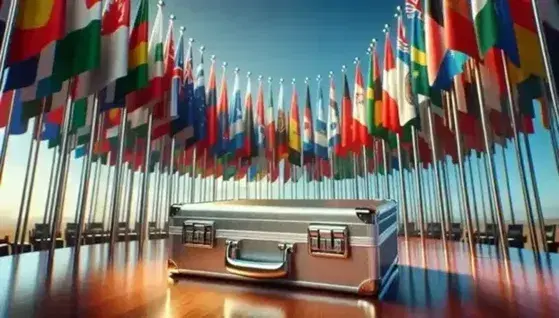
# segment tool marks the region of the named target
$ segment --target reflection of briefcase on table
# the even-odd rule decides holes
[[[344,200],[239,200],[233,201],[193,204],[173,205],[170,212],[170,236],[171,246],[169,265],[170,274],[183,274],[230,279],[257,281],[286,285],[347,292],[368,295],[378,295],[390,282],[397,272],[397,205],[390,201]]]

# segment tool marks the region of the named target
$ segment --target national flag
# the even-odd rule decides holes
[[[495,0],[471,0],[471,4],[475,27],[476,35],[480,53],[483,58],[488,50],[497,45],[499,34],[499,27],[497,21],[496,5]]]
[[[315,155],[314,134],[313,122],[312,113],[311,103],[310,90],[309,85],[307,80],[306,86],[306,90],[305,107],[303,119],[303,158],[304,164],[306,164],[314,162]]]
[[[559,89],[559,83],[557,82],[559,79],[559,62],[556,57],[559,53],[559,3],[556,1],[539,1],[539,11],[542,17],[543,30],[546,41],[549,59],[551,64],[551,70],[553,74],[553,78],[555,79],[556,90]]]
[[[154,127],[152,133],[152,138],[156,139],[171,133],[171,121],[177,117],[177,113],[171,114],[171,91],[172,81],[175,64],[175,54],[176,56],[174,40],[174,15],[171,15],[165,40],[164,51],[164,64],[163,62],[164,72],[161,81],[162,97],[155,104],[153,108]]]
[[[276,153],[277,149],[276,136],[276,130],[274,116],[274,101],[273,97],[272,82],[270,77],[269,80],[269,98],[268,105],[266,108],[266,116],[265,120],[266,128],[266,155],[267,159],[273,163],[277,163],[278,154]]]
[[[242,154],[241,158],[250,159],[258,156],[257,141],[257,137],[254,125],[255,124],[253,110],[253,106],[251,88],[251,80],[250,73],[247,77],[247,86],[245,94],[245,109],[243,121],[243,129],[244,133]]]
[[[497,24],[498,31],[498,35],[496,47],[501,48],[512,64],[518,67],[520,66],[520,58],[515,31],[514,22],[511,14],[510,3],[509,5],[510,0],[491,0],[493,2],[495,13],[495,20],[492,21]]]
[[[2,93],[0,97],[0,127],[4,127],[8,126],[8,120],[10,108],[12,113],[11,121],[9,124],[9,128],[3,133],[8,133],[11,135],[19,135],[27,133],[28,124],[28,120],[23,117],[23,105],[20,93],[17,89],[16,91],[10,91]]]
[[[383,98],[382,119],[383,127],[395,133],[400,133],[400,127],[398,107],[398,75],[395,61],[392,47],[389,35],[389,32],[386,32],[384,60],[383,87]]]
[[[184,73],[182,76],[176,73],[175,78],[179,80],[176,84],[181,86],[178,90],[177,101],[178,118],[174,119],[171,124],[172,130],[171,134],[174,135],[178,142],[181,144],[187,149],[195,144],[196,140],[194,130],[196,121],[196,111],[194,93],[194,87],[192,51],[192,46],[193,40],[190,39],[186,57],[184,57],[184,45],[179,41],[179,46],[177,52],[176,62],[179,66],[185,58],[187,63],[184,67]],[[174,69],[176,71],[181,68],[178,66]],[[184,30],[181,30],[181,37],[184,32]],[[184,81],[180,78],[184,77]]]
[[[329,159],[328,150],[328,142],[329,144],[328,135],[328,128],[324,111],[324,102],[323,91],[319,80],[318,97],[316,106],[317,112],[316,124],[315,133],[315,153],[318,158],[326,161]]]
[[[469,3],[472,0],[454,0],[450,1],[444,1],[444,19],[445,41],[448,49],[457,52],[461,52],[474,59],[479,60],[479,50],[477,45],[476,34],[473,21],[472,21]]]
[[[182,90],[184,81],[184,60],[185,56],[184,47],[184,32],[185,28],[181,27],[179,36],[179,40],[177,46],[174,59],[174,65],[172,73],[171,85],[170,94],[170,116],[176,118],[180,117],[179,111],[180,107],[180,103],[179,99],[182,93],[183,94]]]
[[[138,90],[130,92],[126,97],[126,106],[129,112],[131,112],[140,107],[151,107],[160,101],[163,97],[164,59],[163,26],[163,19],[162,6],[158,6],[158,10],[154,21],[152,33],[149,40],[147,61],[148,75],[148,85]],[[142,43],[137,47],[142,50]],[[131,44],[133,39],[135,38],[131,38]]]
[[[101,25],[101,46],[100,67],[81,74],[79,80],[80,84],[74,98],[79,99],[84,98],[101,90],[112,84],[112,87],[106,89],[103,96],[105,103],[110,100],[114,102],[114,85],[116,80],[126,76],[128,71],[128,52],[130,17],[130,0],[110,0],[107,5],[107,10],[104,12]]]
[[[369,134],[366,119],[365,95],[364,86],[364,82],[359,60],[356,61],[353,103],[352,115],[353,119],[352,130],[352,151],[360,154],[362,146],[369,147],[372,145],[372,139]]]
[[[194,131],[194,136],[197,141],[197,145],[196,145],[198,149],[203,149],[207,146],[202,143],[205,139],[207,143],[207,125],[206,96],[205,84],[204,67],[203,50],[201,50],[200,59],[200,63],[197,67],[196,72],[196,82],[194,88],[194,102],[195,108]]]
[[[257,147],[258,155],[261,159],[265,157],[266,144],[265,146],[265,112],[264,99],[263,86],[261,78],[259,80],[259,85],[257,99],[257,103],[256,101],[257,106],[255,122],[256,143]]]
[[[229,117],[228,112],[229,104],[228,95],[226,74],[224,65],[221,82],[219,102],[218,101],[217,120],[218,124],[216,128],[217,135],[217,139],[216,143],[214,147],[214,153],[220,157],[224,156],[229,153]]]
[[[61,38],[65,33],[64,27],[66,3],[68,1],[60,0],[50,0],[46,1],[28,0],[19,0],[15,21],[9,44],[9,48],[7,64],[9,66],[29,60],[37,60],[43,49],[53,42]],[[13,0],[1,2],[0,15],[2,17],[6,14],[6,18],[10,5]],[[4,27],[0,27],[1,31],[1,38],[3,38],[4,32]],[[0,19],[5,23],[6,19],[1,17]]]
[[[293,82],[292,87],[292,93],[288,131],[288,160],[292,165],[301,166],[301,137],[298,100],[298,95],[296,89],[295,82]]]
[[[76,0],[74,1],[66,1],[65,13],[66,11],[65,36],[57,42],[53,68],[53,76],[56,81],[62,82],[82,73],[95,69],[101,66],[101,34],[102,0]]]
[[[397,100],[399,119],[399,123],[401,127],[418,126],[417,119],[417,113],[411,86],[410,65],[410,59],[409,46],[406,37],[406,32],[401,15],[398,19],[397,52],[397,61],[396,65],[397,79]],[[408,129],[404,129],[405,133],[404,140],[410,140],[411,136],[407,135]]]
[[[242,157],[242,150],[243,152],[245,134],[243,120],[243,112],[241,100],[240,82],[239,75],[239,70],[235,69],[234,85],[233,90],[233,109],[230,115],[230,119],[229,121],[230,125],[229,129],[230,147],[230,151],[238,158]]]
[[[130,93],[147,87],[149,83],[148,56],[148,29],[149,7],[148,0],[140,0],[140,2],[134,23],[129,37],[128,50],[128,54],[127,76],[117,80],[114,86],[114,94],[106,94],[113,97],[107,101],[111,103],[123,100],[126,95]],[[124,107],[124,103],[115,106]],[[112,85],[110,89],[113,89]]]
[[[339,151],[340,149],[340,155],[345,155],[350,151],[353,146],[353,136],[352,103],[350,95],[346,72],[344,70],[343,75],[343,85],[341,117],[341,129],[340,133],[341,137]]]
[[[535,75],[544,79],[546,75],[541,53],[541,49],[533,10],[531,0],[517,0],[515,1],[509,1],[510,11],[514,25],[514,29],[517,43],[521,68],[512,68],[511,76],[514,83],[519,83],[530,77],[530,75]],[[553,9],[548,13],[553,15]]]
[[[411,20],[410,27],[410,66],[412,91],[417,101],[419,107],[426,107],[425,102],[431,101],[432,106],[442,107],[442,99],[440,90],[431,89],[429,81],[426,50],[425,27],[423,10],[420,1],[422,0],[406,0],[406,9],[408,16]]]
[[[205,138],[204,138],[199,141],[202,147],[207,147],[212,155],[217,155],[214,151],[219,138],[217,135],[218,131],[217,108],[217,93],[215,67],[215,60],[212,55],[210,70],[208,89],[206,97],[206,115],[207,121]]]
[[[448,89],[452,84],[454,76],[462,72],[462,68],[468,57],[466,54],[450,50],[447,46],[445,41],[449,34],[445,30],[445,9],[447,8],[443,3],[444,0],[425,0],[425,34],[426,44],[427,66],[429,82],[430,86],[436,89]]]
[[[284,92],[283,79],[281,79],[280,82],[278,101],[277,129],[276,142],[277,140],[277,156],[278,160],[284,159],[288,159],[288,138],[287,117],[285,112],[284,97]]]
[[[330,158],[334,158],[334,154],[339,155],[341,153],[340,149],[341,139],[339,125],[339,115],[338,104],[336,100],[335,85],[332,77],[330,81],[329,96],[329,114],[328,137],[328,145],[330,153]]]

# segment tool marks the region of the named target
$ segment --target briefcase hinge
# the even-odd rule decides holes
[[[183,244],[190,247],[209,248],[214,248],[215,228],[214,221],[200,220],[186,220],[183,224]]]
[[[313,224],[308,227],[308,243],[307,241],[309,255],[322,257],[345,258],[349,258],[349,233],[347,225],[319,225]]]

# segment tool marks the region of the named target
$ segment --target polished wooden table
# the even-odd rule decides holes
[[[0,258],[0,317],[267,317],[500,317],[557,317],[559,305],[559,259],[556,254],[539,259],[530,251],[511,249],[509,267],[497,258],[493,247],[479,248],[477,258],[471,259],[464,244],[452,242],[445,251],[440,241],[427,241],[423,244],[419,239],[400,243],[400,276],[381,300],[361,299],[349,295],[274,288],[225,282],[184,278],[176,282],[169,280],[166,273],[166,240],[148,241],[140,259],[135,243],[118,243],[114,251],[109,251],[108,246],[99,244],[82,247],[78,257],[74,257],[74,251],[70,248],[56,250],[52,268],[52,275],[48,275],[48,252],[38,252]]]

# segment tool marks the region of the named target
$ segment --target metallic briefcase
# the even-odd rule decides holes
[[[376,296],[388,287],[397,274],[397,222],[398,215],[396,202],[390,201],[350,200],[237,200],[206,203],[172,205],[170,212],[170,232],[169,273],[174,276],[181,274],[240,280],[247,280]]]

